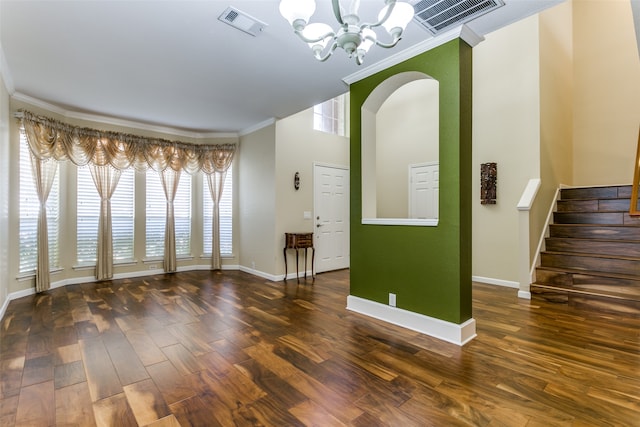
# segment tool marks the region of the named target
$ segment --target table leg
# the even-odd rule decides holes
[[[307,262],[307,252],[308,248],[305,247],[304,252],[304,277],[306,282],[307,274],[306,268]]]
[[[287,279],[287,260],[286,249],[287,249],[286,246],[283,250],[284,259],[285,263],[285,272],[284,281],[288,280]]]
[[[296,250],[296,275],[297,281],[299,284],[299,271],[298,264],[299,251],[296,247],[295,252]]]
[[[314,270],[314,263],[315,253],[315,249],[316,248],[312,247],[312,262],[311,266],[312,272],[312,281],[316,280],[315,279]]]

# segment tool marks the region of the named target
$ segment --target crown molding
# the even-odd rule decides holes
[[[10,70],[6,61],[6,59],[1,43],[0,46],[0,75],[4,82],[5,87],[10,95],[12,95],[15,93],[15,89],[13,81]]]
[[[354,83],[418,55],[433,49],[459,37],[472,47],[474,47],[485,39],[482,35],[477,34],[466,25],[462,25],[441,34],[436,37],[425,40],[388,57],[383,60],[350,75],[346,76],[343,80],[346,84],[350,85]]]
[[[242,130],[238,133],[238,136],[242,137],[257,131],[261,129],[269,126],[275,123],[277,119],[273,118],[271,118],[256,124],[250,127],[246,128]]]
[[[145,123],[88,113],[67,110],[51,103],[32,97],[16,91],[11,97],[15,100],[23,102],[52,112],[68,118],[83,120],[115,126],[124,127],[161,133],[181,137],[195,139],[236,138],[240,135],[230,132],[225,133],[219,132],[211,132],[207,133],[186,131],[173,128],[149,124]]]

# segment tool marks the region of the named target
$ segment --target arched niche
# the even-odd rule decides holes
[[[362,224],[370,224],[434,226],[438,224],[439,116],[439,82],[422,72],[405,72],[391,76],[376,87],[362,105],[361,110],[362,196]],[[427,177],[426,184],[417,184],[418,177]],[[411,179],[413,173],[413,185]]]

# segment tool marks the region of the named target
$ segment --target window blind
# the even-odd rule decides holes
[[[152,170],[148,170],[146,176],[146,257],[164,257],[164,239],[166,219],[166,200],[159,174]],[[183,173],[180,179],[174,202],[174,210],[176,245],[176,256],[187,256],[191,254],[191,176]]]
[[[80,167],[77,174],[77,263],[82,264],[88,264],[95,263],[97,256],[97,237],[100,209],[100,197],[96,189],[88,167]],[[134,180],[135,174],[133,168],[122,171],[116,190],[111,199],[113,256],[114,261],[126,261],[133,260],[134,234]]]
[[[233,170],[232,165],[228,169],[224,184],[222,196],[219,209],[220,215],[220,247],[221,255],[232,255],[232,245],[233,189]],[[212,241],[213,203],[205,176],[203,186],[203,253],[208,255],[212,253]]]
[[[37,229],[38,215],[40,207],[35,185],[33,181],[30,153],[25,137],[21,132],[20,140],[19,179],[20,179],[19,204],[20,215],[19,224],[19,272],[23,274],[35,271],[37,264]],[[59,168],[59,166],[46,204],[50,268],[59,267]]]

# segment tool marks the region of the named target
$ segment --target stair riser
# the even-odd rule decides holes
[[[614,259],[575,255],[565,254],[558,254],[542,253],[541,260],[542,267],[566,268],[580,270],[627,275],[640,278],[640,263],[634,260]]]
[[[630,199],[614,199],[610,200],[559,200],[557,203],[557,211],[560,212],[628,212],[630,205]],[[637,205],[640,210],[640,200]]]
[[[598,254],[628,257],[635,257],[640,258],[640,242],[618,241],[613,242],[609,241],[583,240],[568,238],[547,238],[545,244],[546,250],[550,251],[559,252]]]
[[[579,226],[573,226],[569,224],[550,224],[550,237],[569,238],[594,239],[623,240],[640,240],[640,227],[630,227],[614,226],[610,227],[604,226],[587,227]]]
[[[629,198],[631,194],[631,186],[615,186],[611,187],[580,188],[570,188],[561,190],[561,200],[576,199],[606,199],[625,198]]]
[[[562,303],[574,307],[578,307],[587,309],[592,312],[602,312],[615,314],[619,313],[623,313],[634,316],[640,316],[640,301],[616,299],[590,295],[579,294],[560,290],[543,288],[531,285],[532,300],[543,300],[554,303]]]
[[[640,278],[636,280],[593,275],[549,270],[542,268],[537,268],[535,284],[551,286],[568,290],[577,290],[587,292],[625,296],[640,301]]]
[[[589,224],[612,225],[640,225],[640,217],[632,217],[627,213],[618,212],[614,213],[596,212],[554,212],[554,223],[561,224]]]

